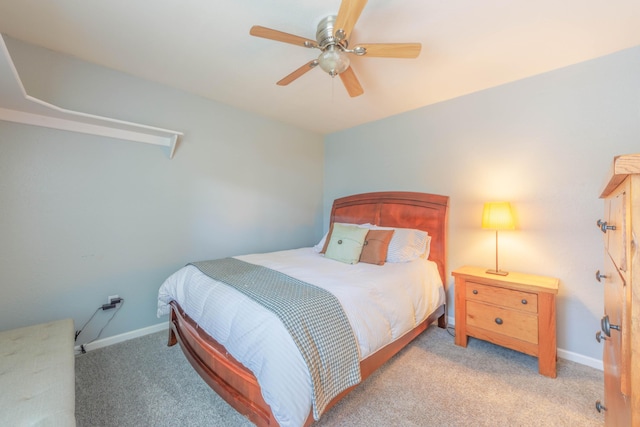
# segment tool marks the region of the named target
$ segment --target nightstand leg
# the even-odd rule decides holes
[[[556,326],[555,295],[546,293],[539,293],[539,352],[538,356],[539,360],[539,373],[552,378],[556,378],[557,374],[556,369],[557,355]]]
[[[468,343],[468,337],[466,333],[466,301],[465,297],[466,293],[466,281],[463,279],[456,278],[455,283],[455,338],[454,343],[459,346],[466,347]]]
[[[456,327],[455,344],[463,347],[467,347],[468,343],[468,336],[465,334],[460,333]]]

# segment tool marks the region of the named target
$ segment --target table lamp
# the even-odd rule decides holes
[[[504,230],[515,229],[515,225],[510,204],[509,202],[488,202],[484,204],[482,219],[482,229],[488,229],[495,230],[496,234],[496,259],[495,270],[490,269],[486,271],[486,273],[506,276],[508,272],[499,270],[498,265],[498,230]]]

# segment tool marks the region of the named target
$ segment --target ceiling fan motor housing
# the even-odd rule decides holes
[[[345,51],[347,40],[340,41],[334,35],[334,26],[336,19],[336,15],[331,15],[321,20],[317,27],[316,38],[319,47],[322,51],[318,58],[318,63],[323,70],[333,77],[345,71],[349,67],[350,63],[349,59]]]
[[[343,48],[346,48],[346,40],[341,41],[337,39],[334,35],[334,26],[336,19],[336,15],[331,15],[322,19],[319,23],[317,27],[316,38],[319,47],[324,50],[327,46],[332,45],[339,45]]]

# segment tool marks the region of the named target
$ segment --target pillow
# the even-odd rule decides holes
[[[319,243],[314,246],[314,250],[319,253],[325,253],[327,247],[333,224],[331,224],[329,231],[323,236]],[[369,228],[373,226],[368,223],[363,224],[341,223],[337,223],[340,224],[356,226],[363,228]]]
[[[427,236],[426,243],[426,251],[421,256],[426,259],[429,259],[430,252],[430,248],[431,236]]]
[[[360,257],[360,262],[380,265],[384,265],[387,255],[388,247],[394,233],[394,230],[369,230],[365,239]]]
[[[334,224],[325,254],[325,257],[353,265],[359,261],[365,239],[369,230],[365,228],[361,228],[357,226],[338,224]]]
[[[386,261],[394,263],[412,261],[420,257],[428,257],[428,243],[430,243],[430,238],[427,232],[415,229],[387,227],[376,227],[372,229],[391,229],[395,230],[388,248],[387,257]]]
[[[334,228],[334,223],[332,223],[328,231],[325,236],[325,240],[324,243],[321,248],[320,253],[325,254]],[[317,244],[320,245],[320,244],[321,243]]]

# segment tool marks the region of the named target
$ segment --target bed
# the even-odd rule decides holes
[[[245,345],[240,338],[252,334],[242,330],[234,336],[234,325],[216,325],[202,317],[204,309],[199,298],[182,296],[190,280],[206,281],[201,272],[189,265],[172,275],[163,285],[159,294],[159,315],[170,312],[169,347],[179,343],[187,359],[208,385],[232,406],[258,426],[294,425],[311,425],[319,415],[314,406],[310,407],[308,393],[295,391],[304,389],[305,381],[292,378],[299,369],[295,350],[287,350],[287,339],[283,338],[266,316],[263,321],[254,302],[227,303],[225,298],[236,299],[236,294],[222,286],[215,286],[224,292],[225,304],[216,311],[232,311],[231,317],[243,317],[237,311],[245,305],[263,328],[256,335],[281,351],[280,356],[270,355],[268,350],[256,350],[253,344]],[[362,381],[409,343],[431,324],[437,321],[439,327],[446,328],[446,314],[444,301],[446,293],[446,245],[448,206],[448,196],[409,192],[378,192],[354,195],[334,200],[329,224],[367,224],[368,228],[415,229],[427,232],[430,240],[427,260],[419,259],[403,265],[388,263],[382,266],[360,263],[350,267],[317,254],[318,249],[308,248],[234,258],[272,268],[293,276],[302,271],[300,279],[319,282],[314,284],[340,293],[334,282],[341,280],[338,273],[343,271],[349,274],[357,270],[365,278],[373,274],[392,281],[397,272],[406,270],[419,276],[436,276],[438,284],[427,296],[416,296],[411,326],[404,325],[407,321],[401,320],[403,327],[390,334],[389,342],[372,344],[361,336],[360,328],[353,328],[359,344],[359,373]],[[362,314],[376,309],[350,308],[355,302],[344,302],[342,295],[339,302],[344,306],[351,323],[366,323],[369,315],[374,323],[374,314]],[[321,408],[325,412],[358,384],[347,387]],[[279,364],[286,364],[286,372],[268,373],[276,357],[283,357]],[[310,262],[316,270],[301,270],[295,267],[297,262]],[[386,306],[395,297],[381,293],[379,298]],[[294,390],[290,398],[280,396],[281,388]],[[246,354],[259,355],[258,360],[245,361]],[[399,299],[399,308],[394,311],[407,312]],[[232,354],[238,355],[246,364],[239,362]],[[272,384],[280,378],[274,392]],[[413,298],[409,288],[404,294]]]

